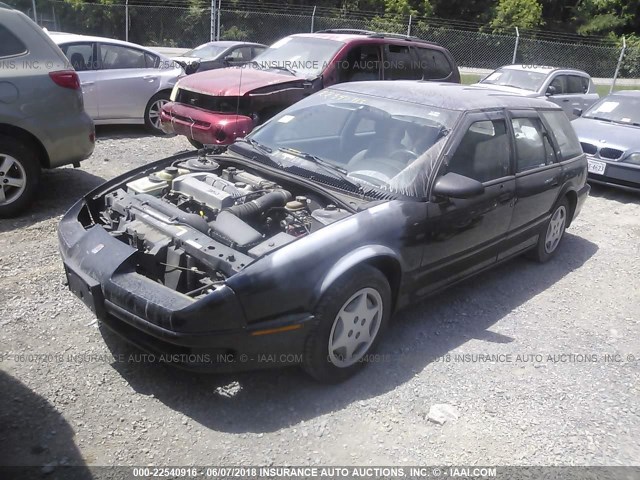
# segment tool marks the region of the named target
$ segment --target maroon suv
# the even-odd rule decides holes
[[[280,111],[314,92],[336,83],[372,80],[423,80],[460,83],[459,70],[449,51],[442,46],[409,36],[354,30],[326,30],[315,33],[291,35],[276,42],[251,62],[241,67],[233,67],[198,73],[181,79],[174,88],[170,102],[164,106],[161,115],[162,129],[167,133],[186,135],[194,146],[211,145],[228,145]]]

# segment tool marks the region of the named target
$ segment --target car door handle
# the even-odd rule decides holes
[[[81,86],[88,86],[93,85],[96,83],[93,81],[87,81],[85,82],[81,82]]]
[[[559,184],[559,180],[556,178],[550,178],[544,181],[545,184],[551,186],[558,186]]]
[[[156,80],[158,77],[155,75],[146,75],[142,77],[144,80],[151,81]]]
[[[565,102],[569,102],[571,100],[569,99],[564,99],[561,101]]]

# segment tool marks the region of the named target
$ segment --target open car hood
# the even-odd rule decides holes
[[[178,84],[180,88],[212,96],[241,96],[261,88],[276,85],[282,85],[301,86],[306,80],[288,74],[262,70],[248,66],[242,67],[232,67],[207,71],[195,74],[181,80]]]

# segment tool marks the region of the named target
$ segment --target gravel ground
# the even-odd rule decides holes
[[[380,349],[383,359],[343,385],[319,386],[295,368],[221,376],[192,374],[145,362],[136,350],[97,326],[90,312],[67,290],[57,247],[56,229],[60,216],[83,192],[133,167],[190,147],[183,138],[153,138],[136,129],[101,129],[95,153],[80,169],[64,168],[46,173],[38,200],[27,216],[0,224],[0,464],[43,465],[54,479],[64,464],[123,465],[417,465],[457,464],[478,465],[634,465],[640,458],[640,319],[639,277],[640,196],[595,187],[580,217],[573,223],[555,260],[542,266],[519,258],[400,313]],[[443,426],[428,419],[431,406],[444,403],[453,415]],[[123,354],[127,361],[112,361]]]

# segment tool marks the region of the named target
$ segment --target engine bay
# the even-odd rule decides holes
[[[202,155],[175,163],[171,166],[134,180],[104,196],[104,207],[99,210],[100,223],[111,235],[137,250],[136,266],[137,272],[174,290],[195,297],[204,295],[218,284],[265,255],[296,240],[350,215],[348,211],[338,207],[323,196],[292,183],[283,186],[255,172],[228,165],[224,166],[211,155]]]

